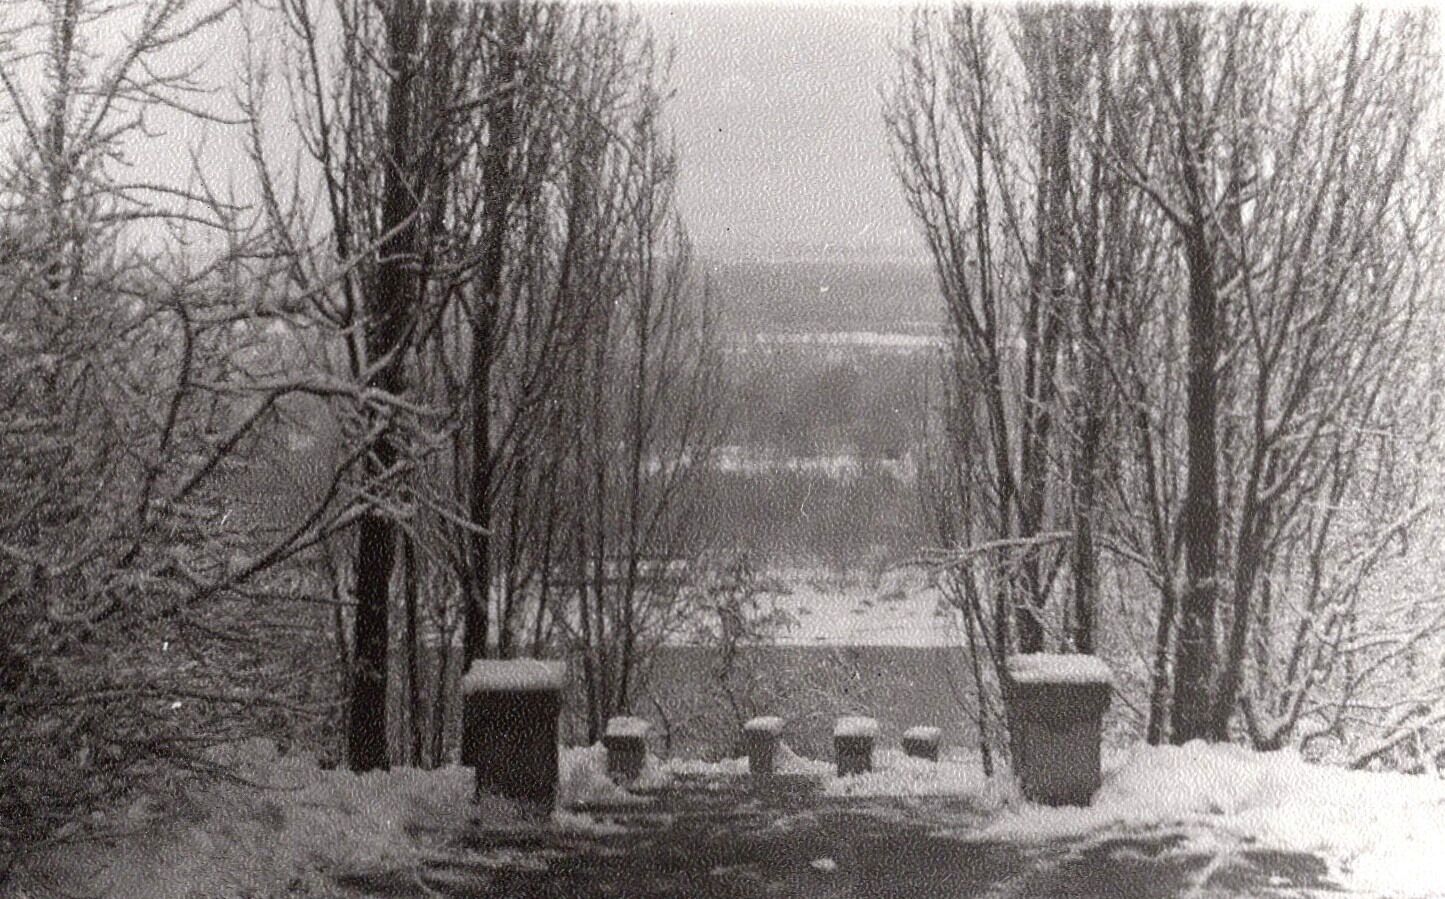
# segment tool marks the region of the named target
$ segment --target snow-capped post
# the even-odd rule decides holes
[[[878,732],[877,720],[868,717],[844,716],[837,720],[834,731],[834,744],[838,777],[872,771],[872,751]]]
[[[462,763],[475,770],[475,792],[478,797],[485,793],[547,808],[554,804],[558,779],[558,722],[566,676],[565,663],[528,659],[511,660],[475,660],[462,682],[464,733],[485,737],[463,742],[461,749]]]
[[[902,747],[905,753],[909,756],[936,762],[939,757],[941,731],[938,727],[919,726],[908,729],[904,734],[902,740]]]
[[[1094,655],[1062,654],[1018,654],[1007,659],[1005,686],[1013,766],[1026,799],[1049,805],[1088,805],[1101,783],[1100,755],[1103,713],[1110,702],[1112,675],[1107,665]]]
[[[619,716],[610,719],[602,739],[603,744],[607,751],[607,772],[612,778],[628,781],[637,779],[642,773],[646,756],[646,737],[651,725],[644,719],[635,717]]]
[[[744,747],[748,756],[750,773],[754,776],[765,776],[775,773],[775,760],[777,747],[784,722],[782,718],[771,716],[764,716],[751,719],[744,725],[743,734]]]

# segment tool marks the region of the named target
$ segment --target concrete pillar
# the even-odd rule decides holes
[[[936,762],[939,757],[939,752],[941,733],[939,727],[917,726],[910,729],[904,733],[902,740],[902,746],[905,753],[910,756]]]
[[[475,769],[475,795],[492,794],[520,802],[550,808],[555,802],[558,777],[558,721],[566,679],[564,663],[529,660],[477,660],[462,680],[463,715],[478,726],[465,727],[463,732],[474,735],[474,742],[461,746],[462,763]]]
[[[1101,783],[1101,748],[1102,716],[1111,698],[1111,671],[1098,657],[1088,655],[1025,654],[1010,657],[1006,664],[1005,691],[1013,766],[1026,800],[1051,805],[1088,805]]]
[[[752,718],[744,725],[743,734],[744,745],[748,756],[750,773],[755,776],[767,776],[775,773],[775,758],[781,731],[784,725],[783,719],[772,716]]]
[[[610,719],[602,740],[607,752],[607,767],[609,775],[615,780],[632,781],[641,776],[647,752],[646,737],[651,725],[643,718],[619,716]]]
[[[872,718],[856,716],[846,716],[838,718],[834,731],[834,745],[838,776],[870,772],[872,768],[872,751],[878,732],[878,722]]]

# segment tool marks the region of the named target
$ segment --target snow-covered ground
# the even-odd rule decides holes
[[[745,352],[751,347],[795,346],[813,347],[850,347],[878,351],[911,352],[941,349],[947,345],[946,339],[940,335],[899,332],[871,331],[813,331],[809,332],[758,332],[738,338],[729,348],[734,352]]]
[[[802,758],[781,747],[779,771],[817,777],[826,796],[897,798],[953,797],[967,800],[986,823],[971,818],[966,827],[939,832],[962,841],[1028,843],[1064,841],[1085,845],[1118,836],[1156,834],[1183,837],[1167,852],[1210,856],[1220,862],[1238,849],[1315,854],[1329,866],[1331,879],[1356,895],[1427,897],[1445,893],[1445,783],[1421,777],[1344,770],[1307,763],[1291,750],[1262,754],[1237,746],[1194,743],[1182,747],[1145,745],[1104,754],[1104,782],[1091,807],[1054,809],[1024,802],[1010,776],[985,778],[977,759],[956,749],[936,763],[910,757],[893,748],[876,751],[873,772],[839,778],[830,762]],[[711,763],[651,759],[635,790],[646,792],[677,776],[727,778],[747,775],[745,758]],[[563,767],[571,770],[574,786],[605,781],[605,757],[596,747],[565,752]],[[592,802],[646,801],[608,782],[587,795]],[[588,816],[570,813],[571,826],[587,827]]]
[[[282,895],[290,888],[323,885],[324,874],[409,864],[423,848],[416,834],[449,830],[479,814],[490,821],[520,821],[518,810],[502,800],[488,799],[480,810],[472,802],[472,771],[454,766],[428,772],[408,768],[360,775],[343,770],[323,770],[307,756],[280,757],[269,741],[251,740],[214,754],[253,786],[223,783],[191,791],[182,799],[145,795],[97,820],[104,838],[77,840],[32,861],[32,869],[50,876],[62,894],[106,897],[110,899],[174,899]],[[35,880],[22,877],[17,885],[22,891]]]
[[[1164,829],[1183,834],[1186,839],[1172,851],[1181,853],[1209,851],[1217,856],[1244,847],[1317,854],[1330,866],[1332,880],[1363,895],[1434,896],[1445,894],[1445,781],[1397,774],[1350,771],[1307,763],[1291,750],[1260,754],[1235,745],[1208,745],[1198,742],[1179,747],[1137,747],[1106,762],[1105,782],[1089,808],[1050,809],[1018,803],[1006,807],[987,827],[958,834],[964,840],[1038,841]]]
[[[775,633],[775,642],[780,645],[805,646],[965,646],[962,614],[947,602],[939,589],[899,576],[876,587],[865,584],[835,586],[798,579],[786,593],[771,594],[764,598],[763,608],[784,613],[787,624]]]
[[[836,480],[848,480],[873,471],[885,473],[901,483],[912,483],[918,475],[918,460],[909,452],[898,458],[865,458],[849,453],[807,456],[788,456],[735,445],[717,447],[708,462],[714,470],[728,473],[763,474],[782,473],[821,475]],[[648,459],[647,471],[655,473],[664,469],[668,463],[661,459]]]
[[[814,777],[830,797],[961,798],[972,811],[967,822],[936,824],[935,836],[967,842],[1054,843],[1087,846],[1122,834],[1183,837],[1168,852],[1225,858],[1240,849],[1316,854],[1330,866],[1331,879],[1357,896],[1437,896],[1445,879],[1445,783],[1419,777],[1350,771],[1307,764],[1291,751],[1263,754],[1236,747],[1195,743],[1182,747],[1139,747],[1106,755],[1104,784],[1091,807],[1054,809],[1024,803],[1008,777],[986,779],[976,759],[955,749],[938,763],[917,760],[886,746],[875,753],[875,771],[838,779],[831,762],[803,758],[780,746],[779,771]],[[364,775],[322,770],[306,757],[279,758],[271,745],[255,740],[230,751],[237,772],[271,789],[215,787],[164,813],[143,800],[120,813],[121,837],[64,846],[39,861],[61,888],[109,897],[262,896],[325,886],[328,875],[405,868],[435,849],[428,840],[470,826],[500,829],[541,827],[596,836],[625,832],[614,811],[619,806],[649,804],[647,793],[680,779],[746,777],[746,759],[717,762],[649,758],[641,779],[629,790],[612,783],[605,773],[605,751],[600,745],[565,749],[560,756],[560,809],[549,822],[533,821],[500,799],[472,805],[470,772],[456,767],[430,772],[402,770]],[[611,815],[591,816],[588,805],[613,808]]]

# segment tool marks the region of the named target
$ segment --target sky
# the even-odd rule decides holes
[[[678,201],[695,243],[707,255],[865,254],[923,256],[924,248],[898,186],[882,116],[882,92],[896,71],[895,49],[908,8],[902,0],[802,0],[790,3],[728,0],[641,0],[635,7],[663,45],[675,49],[669,117],[682,161]],[[207,61],[206,70],[222,86],[234,78],[244,41],[234,23],[186,46]],[[234,131],[212,133],[207,168],[244,183],[249,169]],[[185,168],[186,147],[197,135],[183,130],[166,136],[175,146],[157,151],[153,145],[134,162],[140,175]],[[272,98],[271,115],[285,117],[285,102]]]
[[[678,202],[695,242],[706,252],[778,252],[803,247],[834,252],[845,250],[911,254],[923,251],[893,172],[882,114],[882,88],[894,71],[893,47],[904,7],[883,5],[646,3],[638,8],[661,42],[674,48],[673,84],[677,90],[669,108],[682,163]]]

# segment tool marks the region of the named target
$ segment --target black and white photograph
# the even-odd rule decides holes
[[[1445,899],[1445,5],[854,0],[0,0],[0,899]]]

